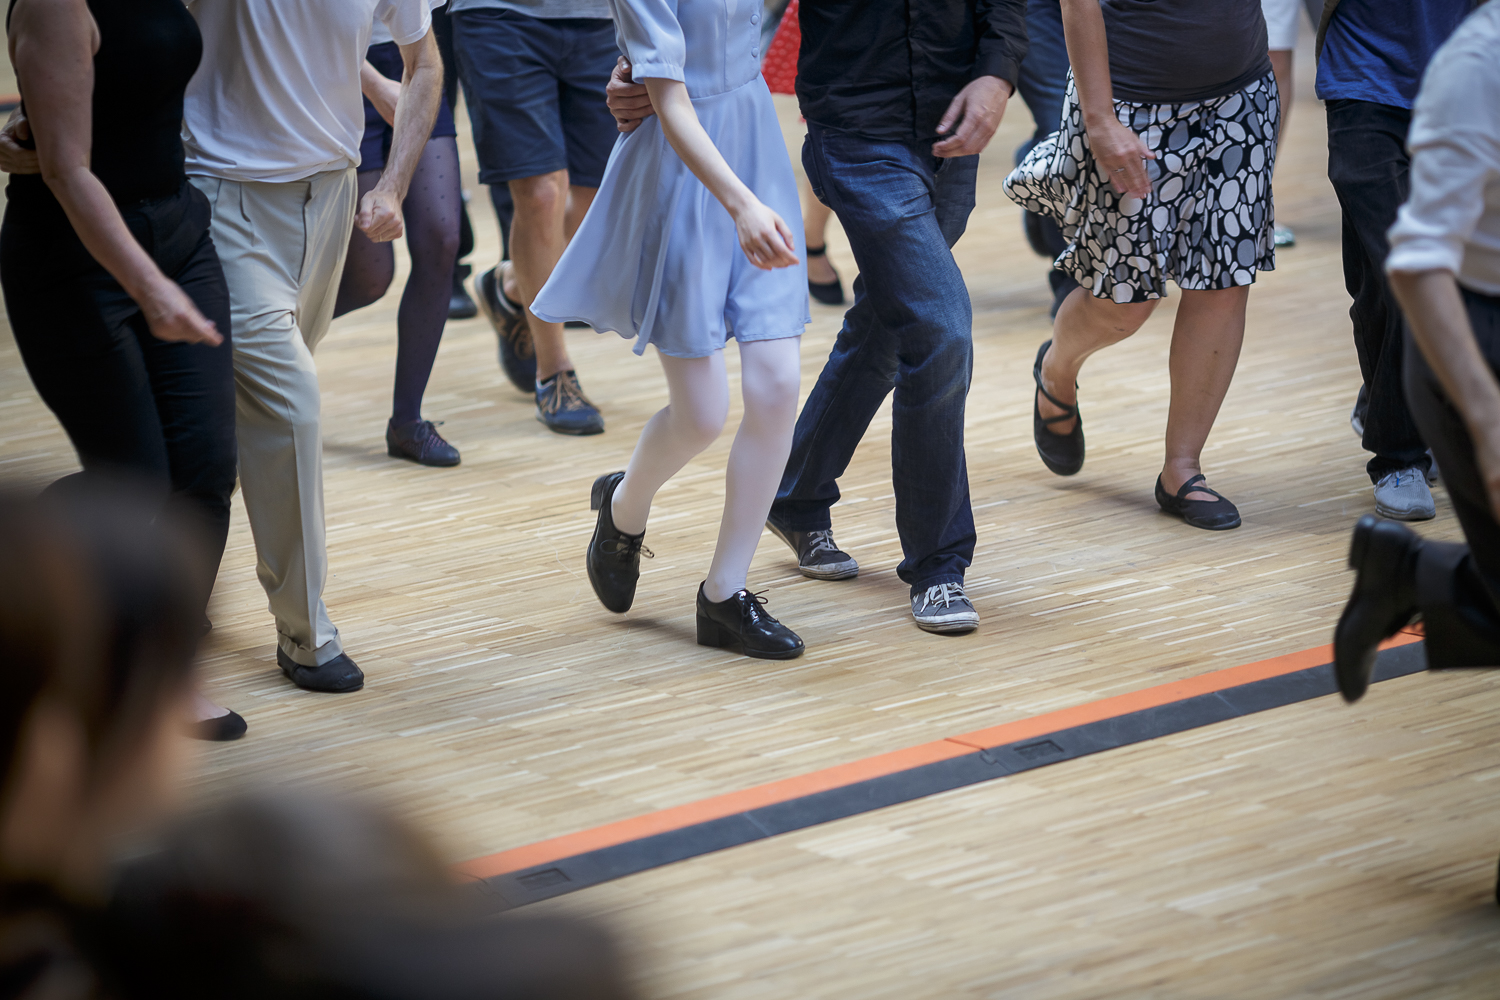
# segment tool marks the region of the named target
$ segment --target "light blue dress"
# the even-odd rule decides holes
[[[735,174],[768,206],[785,220],[795,236],[799,265],[768,271],[755,268],[741,251],[733,219],[670,147],[655,116],[616,142],[595,200],[552,274],[530,308],[537,317],[550,323],[577,320],[635,341],[637,355],[650,343],[665,355],[688,358],[709,356],[732,337],[742,342],[800,336],[810,320],[803,232],[797,186],[771,97],[760,71],[760,0],[611,0],[620,46],[632,63],[634,79],[663,78],[684,81],[701,123]]]

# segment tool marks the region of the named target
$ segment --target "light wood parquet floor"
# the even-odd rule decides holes
[[[773,665],[694,646],[691,597],[712,552],[729,432],[661,493],[636,609],[619,618],[598,607],[582,571],[591,479],[624,464],[642,424],[665,399],[659,368],[617,338],[577,330],[569,340],[585,387],[606,413],[608,433],[583,440],[549,435],[499,373],[484,320],[450,323],[425,406],[465,458],[457,470],[422,469],[384,456],[397,294],[337,322],[318,354],[324,396],[330,611],[370,682],[357,696],[312,696],[282,680],[243,510],[238,508],[215,599],[205,670],[210,692],[250,720],[245,742],[202,750],[194,789],[205,800],[247,783],[312,784],[377,793],[432,832],[455,861],[963,731],[1327,642],[1350,580],[1343,564],[1351,522],[1373,508],[1361,450],[1346,420],[1359,384],[1340,269],[1338,209],[1324,177],[1323,115],[1304,80],[1277,180],[1280,216],[1300,238],[1252,293],[1245,353],[1206,457],[1212,483],[1240,504],[1246,525],[1231,533],[1196,532],[1157,513],[1151,496],[1167,405],[1166,353],[1175,298],[1133,339],[1092,359],[1081,381],[1091,454],[1083,474],[1063,481],[1041,467],[1030,440],[1030,363],[1048,331],[1045,263],[1031,254],[999,182],[1031,124],[1018,101],[982,164],[978,206],[957,252],[975,302],[975,375],[966,436],[980,545],[968,581],[985,624],[971,637],[929,637],[910,625],[892,517],[888,411],[878,417],[850,469],[834,528],[864,569],[849,583],[807,582],[767,534],[751,577],[810,647],[804,659]],[[644,996],[679,998],[1210,997],[1324,998],[1495,997],[1500,987],[1500,914],[1490,899],[1500,842],[1500,684],[1489,674],[1411,677],[1379,686],[1355,709],[1324,699],[876,812],[646,873],[542,906],[609,915],[631,940]],[[0,476],[37,487],[77,467],[65,437],[35,396],[7,333],[0,341]],[[840,311],[817,306],[802,349],[807,390],[839,325]],[[499,240],[482,189],[474,188],[479,269],[495,258]],[[1441,489],[1438,520],[1418,529],[1437,539],[1459,536]],[[830,254],[848,281],[854,263],[835,225]],[[782,107],[789,140],[798,140],[795,109]]]

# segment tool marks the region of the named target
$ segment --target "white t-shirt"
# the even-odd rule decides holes
[[[383,22],[400,45],[419,41],[431,27],[428,0],[189,0],[188,5],[203,35],[203,59],[185,94],[184,137],[187,173],[239,181],[288,182],[359,164],[364,115],[359,76],[376,18]]]
[[[374,20],[372,27],[372,33],[369,44],[373,46],[378,44],[389,43],[395,40],[390,31],[382,20],[377,16]],[[446,5],[450,0],[428,0],[431,9],[436,10]]]

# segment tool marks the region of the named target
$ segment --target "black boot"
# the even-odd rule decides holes
[[[803,654],[805,644],[797,635],[764,610],[765,599],[742,589],[723,602],[713,603],[708,601],[701,585],[697,597],[697,642],[701,645],[730,649],[750,657],[768,659],[793,659]]]
[[[1334,638],[1335,670],[1339,688],[1346,701],[1353,703],[1365,693],[1380,643],[1408,624],[1418,611],[1416,580],[1417,557],[1422,538],[1399,523],[1365,515],[1355,525],[1348,564],[1357,574],[1352,593],[1336,627]]]
[[[614,472],[600,477],[592,484],[590,508],[599,512],[595,530],[588,547],[586,561],[588,576],[597,597],[607,609],[617,613],[627,612],[633,602],[640,573],[639,566],[642,554],[651,559],[655,555],[642,545],[645,534],[629,535],[619,531],[613,523],[611,508],[613,494],[624,477],[624,472]]]

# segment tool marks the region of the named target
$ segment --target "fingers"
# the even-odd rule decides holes
[[[937,126],[937,134],[946,135],[956,122],[960,120],[967,102],[967,92],[963,90],[953,98]]]

